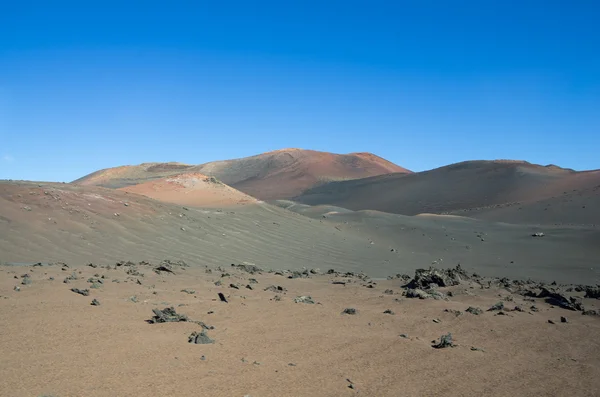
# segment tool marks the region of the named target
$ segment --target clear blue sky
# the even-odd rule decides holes
[[[69,181],[100,168],[153,161],[177,161],[196,163],[246,156],[280,148],[295,147],[336,152],[370,151],[417,172],[468,159],[512,158],[579,169],[600,168],[600,1],[537,0],[417,1],[190,1],[22,1],[5,1],[0,8],[0,178]]]

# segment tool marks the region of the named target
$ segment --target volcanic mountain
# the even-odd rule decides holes
[[[348,181],[338,181],[312,188],[293,199],[298,202],[311,205],[327,204],[355,210],[376,210],[407,215],[414,215],[422,213],[455,214],[513,223],[565,223],[588,224],[600,223],[600,170],[579,172],[551,165],[543,166],[523,161],[498,160],[494,161],[466,161],[423,172],[389,174]]]
[[[214,177],[223,183],[261,200],[286,199],[299,195],[306,190],[333,181],[350,180],[391,173],[406,174],[411,172],[371,153],[336,154],[311,150],[295,149],[284,149],[238,159],[211,162],[198,165],[190,165],[179,163],[146,163],[135,166],[124,166],[97,171],[72,182],[81,185],[93,185],[111,188],[119,188],[139,184],[152,180],[183,173],[198,173]]]

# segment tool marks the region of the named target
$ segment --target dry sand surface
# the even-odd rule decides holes
[[[196,173],[185,173],[171,176],[119,189],[127,192],[139,194],[164,202],[197,207],[228,207],[256,203],[256,199],[226,185],[220,182],[213,177],[209,177],[205,175]]]
[[[5,266],[0,268],[0,305],[4,320],[0,326],[0,395],[19,397],[50,395],[58,397],[105,396],[317,396],[600,396],[600,318],[549,305],[539,298],[526,298],[499,285],[497,280],[467,280],[456,286],[436,289],[444,294],[453,293],[446,300],[410,299],[402,295],[402,279],[375,281],[351,275],[329,274],[290,279],[287,274],[249,273],[230,266],[210,272],[195,262],[188,267],[172,266],[173,273],[156,274],[150,264],[102,267],[78,266]],[[204,333],[215,342],[210,344],[187,343],[189,335],[202,330],[200,323],[184,322],[148,324],[154,310],[172,306],[191,320],[203,322],[210,329]],[[434,349],[431,343],[450,332],[456,347]],[[293,302],[297,296],[310,296],[315,304]],[[503,311],[485,311],[500,301],[506,306]],[[587,310],[598,306],[598,300],[584,299]],[[464,311],[471,306],[484,309],[478,316]],[[72,292],[70,288],[89,289],[89,297]],[[346,307],[358,310],[355,315],[341,314]],[[283,287],[284,291],[264,291],[271,285]],[[229,303],[220,302],[217,293],[222,292]],[[95,298],[100,306],[90,305]],[[76,278],[65,284],[64,278]],[[524,311],[512,310],[517,305]]]
[[[292,269],[309,266],[350,271],[363,271],[374,277],[385,277],[390,274],[412,273],[415,269],[435,263],[450,267],[460,263],[466,269],[489,276],[524,278],[571,283],[600,283],[600,268],[596,260],[600,255],[600,229],[580,227],[537,227],[486,222],[467,218],[443,218],[413,217],[370,211],[355,212],[333,207],[290,206],[286,209],[264,203],[226,208],[194,208],[159,202],[146,197],[111,189],[64,184],[12,183],[0,183],[0,262],[42,262],[65,261],[75,263],[94,261],[104,264],[124,259],[159,261],[165,258],[174,258],[210,266],[248,261],[272,268]],[[530,236],[536,232],[545,232],[545,237],[537,238]]]
[[[97,171],[73,182],[82,185],[92,185],[113,188],[118,188],[142,183],[152,180],[182,173],[199,173],[215,177],[222,182],[261,200],[289,198],[300,194],[307,189],[329,181],[353,179],[390,173],[408,173],[411,172],[371,153],[338,154],[293,148],[273,151],[254,156],[237,159],[211,162],[194,166],[177,163],[147,163],[139,165],[118,167]]]

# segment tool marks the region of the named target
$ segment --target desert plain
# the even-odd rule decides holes
[[[140,165],[99,171],[72,183],[0,181],[0,309],[5,319],[0,326],[0,395],[5,396],[355,396],[600,396],[600,172],[581,172],[520,162],[469,162],[416,174],[370,154],[337,155],[291,149],[246,158],[197,166],[174,163]]]

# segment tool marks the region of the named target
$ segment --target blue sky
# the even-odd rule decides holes
[[[100,168],[153,161],[176,161],[195,163],[241,157],[281,148],[295,147],[344,153],[367,150],[417,172],[468,159],[511,158],[581,169],[600,168],[600,28],[600,3],[593,1],[430,1],[231,1],[227,2],[69,1],[4,1],[0,13],[0,178],[69,181]]]

